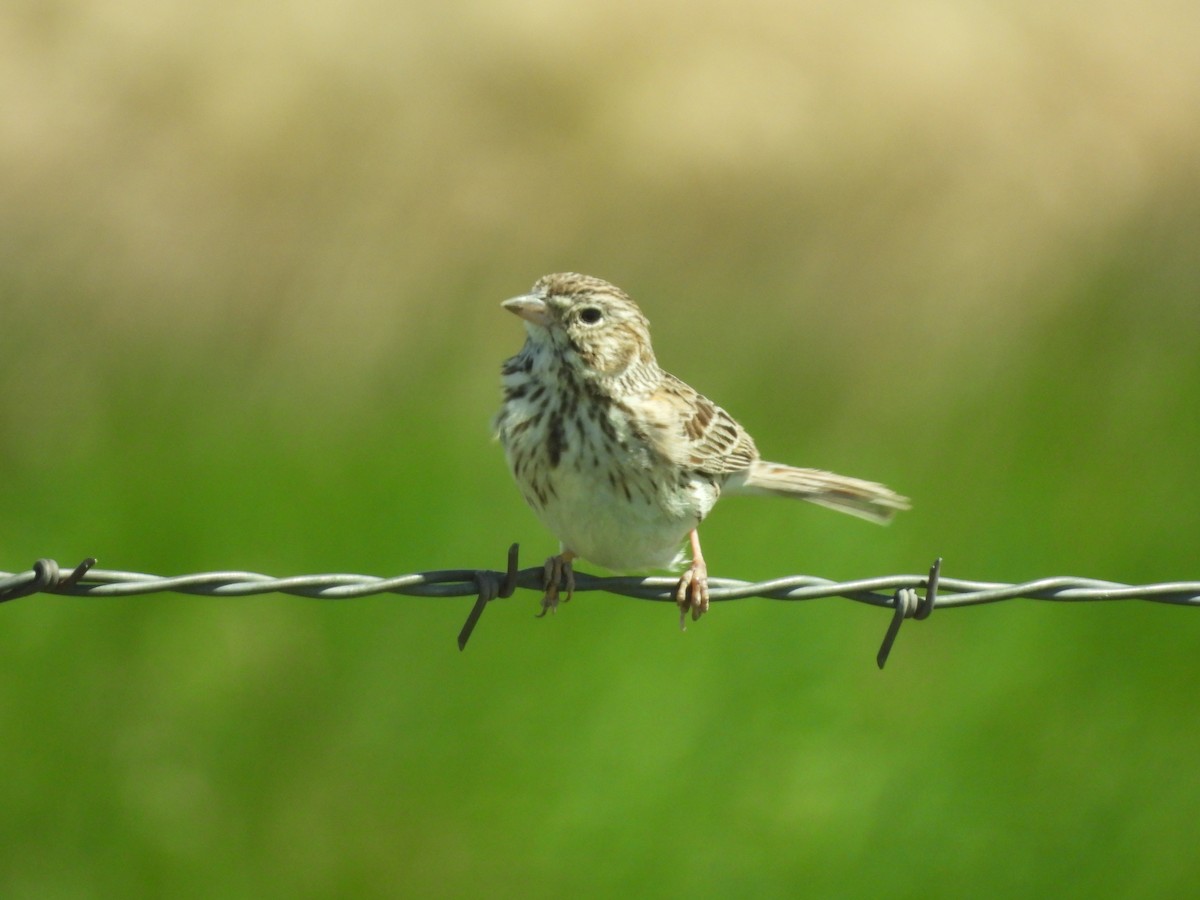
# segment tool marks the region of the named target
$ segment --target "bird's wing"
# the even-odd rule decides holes
[[[653,424],[648,437],[657,450],[674,463],[687,470],[713,475],[725,475],[745,470],[758,458],[758,451],[750,435],[725,411],[679,379],[663,372],[663,380],[656,390],[644,399],[646,418]]]

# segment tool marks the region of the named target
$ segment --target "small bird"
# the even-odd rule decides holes
[[[542,276],[528,294],[508,299],[501,306],[523,319],[528,336],[521,350],[502,364],[503,403],[492,424],[518,488],[539,519],[561,542],[561,553],[546,560],[542,615],[557,608],[562,587],[569,601],[574,590],[573,561],[580,558],[614,571],[671,568],[683,561],[681,546],[688,537],[692,556],[674,591],[682,628],[688,614],[697,620],[709,607],[708,573],[696,529],[723,493],[795,497],[882,524],[910,506],[908,500],[883,485],[813,469],[804,469],[762,460],[750,435],[726,412],[684,382],[660,368],[652,349],[647,318],[624,291],[601,279],[571,272]]]

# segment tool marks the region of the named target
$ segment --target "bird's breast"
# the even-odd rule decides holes
[[[496,420],[497,435],[505,449],[510,468],[523,496],[545,526],[569,549],[589,561],[610,569],[627,570],[669,567],[676,561],[683,538],[710,510],[720,490],[713,480],[680,470],[656,450],[627,407],[581,387],[574,391],[551,390],[543,381],[515,376],[506,382],[506,398]]]

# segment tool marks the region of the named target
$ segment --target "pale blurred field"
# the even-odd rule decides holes
[[[521,344],[521,327],[497,305],[548,271],[587,271],[625,286],[652,319],[659,360],[741,418],[768,456],[884,481],[914,498],[914,510],[885,530],[793,504],[733,499],[705,523],[705,549],[714,574],[757,580],[801,571],[836,578],[923,571],[940,554],[952,576],[1013,581],[1061,573],[1134,582],[1200,580],[1200,8],[1193,3],[600,3],[99,4],[24,1],[0,11],[0,544],[0,570],[20,570],[40,556],[170,574],[221,568],[288,574],[498,566],[513,539],[532,565],[556,548],[523,505],[488,434],[501,360]],[[39,596],[0,609],[0,897],[683,896],[1180,896],[1195,884],[1197,612],[1163,606],[1013,603],[948,613],[906,626],[884,674],[872,666],[887,615],[844,602],[724,604],[682,636],[668,607],[584,594],[551,620],[535,621],[536,597],[525,592],[489,608],[466,654],[453,645],[470,600],[373,599],[326,605],[289,598],[72,601]]]

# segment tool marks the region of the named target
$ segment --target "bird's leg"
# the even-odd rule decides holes
[[[681,630],[686,630],[686,619],[689,609],[693,620],[696,620],[708,610],[710,601],[707,577],[707,568],[702,555],[697,529],[693,528],[689,534],[692,552],[691,563],[678,582],[675,598],[680,610],[680,620]]]
[[[547,612],[554,613],[559,603],[559,590],[565,579],[566,595],[562,602],[569,602],[573,595],[575,585],[572,562],[576,555],[573,551],[564,549],[559,555],[548,558],[545,563],[543,584],[545,592],[541,604],[542,610],[536,617],[544,617]]]

